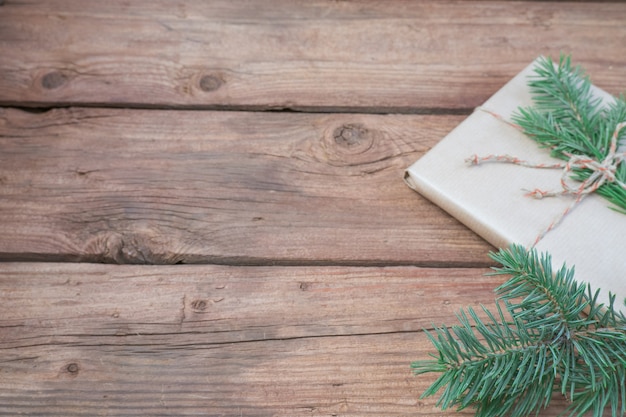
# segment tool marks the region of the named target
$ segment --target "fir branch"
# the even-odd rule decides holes
[[[525,134],[537,142],[541,146],[550,149],[553,157],[569,161],[572,156],[588,156],[601,163],[609,155],[611,138],[620,124],[626,121],[626,102],[623,96],[616,97],[614,102],[607,104],[593,94],[591,81],[579,66],[573,67],[569,56],[562,55],[557,65],[549,58],[540,59],[535,70],[535,75],[528,84],[534,101],[534,107],[519,108],[512,118],[513,122],[522,128]],[[615,181],[605,181],[596,192],[615,206],[616,210],[626,214],[626,164],[622,158],[615,171]],[[591,169],[586,168],[573,171],[572,179],[582,182],[588,179],[593,173]],[[618,132],[618,144],[626,144],[626,128]]]
[[[511,275],[510,279],[498,288],[495,314],[483,306],[480,314],[472,309],[462,310],[457,316],[460,325],[449,327],[437,327],[427,334],[438,353],[433,359],[414,362],[411,366],[417,375],[433,372],[440,373],[439,378],[424,392],[423,398],[441,392],[437,405],[443,409],[454,408],[458,410],[473,407],[477,417],[525,417],[536,413],[548,406],[554,392],[560,392],[570,400],[569,416],[580,416],[591,411],[594,417],[601,417],[606,408],[610,408],[613,417],[626,415],[626,317],[614,309],[615,298],[611,295],[609,305],[598,303],[598,292],[575,281],[573,269],[563,268],[553,272],[550,255],[539,255],[533,250],[528,251],[520,246],[513,246],[490,256],[502,265],[493,273]]]

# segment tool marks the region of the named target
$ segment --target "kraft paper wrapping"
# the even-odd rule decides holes
[[[469,165],[465,160],[473,155],[506,154],[537,163],[552,163],[560,161],[550,157],[549,150],[540,148],[538,144],[510,125],[482,109],[490,111],[506,120],[521,106],[532,106],[532,99],[527,85],[528,76],[532,75],[535,61],[515,77],[420,159],[407,169],[405,179],[409,186],[438,205],[496,247],[505,248],[514,242],[530,248],[539,235],[572,204],[574,197],[570,195],[538,199],[526,196],[526,190],[559,190],[562,171],[557,169],[538,169],[503,163],[486,163],[476,166]],[[602,289],[602,301],[607,302],[609,291],[617,295],[616,308],[623,310],[623,301],[626,296],[626,215],[610,210],[610,202],[596,195],[589,195],[567,214],[556,228],[547,233],[534,247],[540,252],[550,252],[556,269],[566,263],[568,267],[575,266],[575,280],[590,283],[594,289]],[[594,93],[604,100],[613,100],[609,94],[594,87]]]

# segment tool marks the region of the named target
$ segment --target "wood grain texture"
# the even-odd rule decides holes
[[[461,116],[322,114],[172,111],[72,108],[35,113],[0,108],[0,260],[53,260],[156,264],[210,262],[234,264],[453,265],[487,265],[490,246],[431,203],[409,189],[403,182],[403,170],[461,121]]]
[[[491,246],[403,184],[403,171],[539,54],[569,53],[589,71],[595,84],[613,94],[621,93],[626,78],[624,4],[588,2],[274,0],[270,1],[186,0],[0,0],[0,416],[63,416],[396,417],[471,416],[472,412],[440,411],[432,398],[418,398],[436,376],[413,377],[408,365],[433,351],[422,328],[453,321],[458,308],[493,303],[493,289],[503,277],[485,276]],[[565,406],[562,397],[540,417],[556,417]],[[165,264],[194,263],[206,265],[107,265],[84,262]]]
[[[0,293],[3,299],[0,329],[0,414],[12,415],[115,416],[151,415],[262,416],[425,416],[468,415],[437,411],[433,398],[419,400],[419,396],[435,376],[413,377],[409,368],[410,361],[427,358],[432,349],[421,328],[448,321],[461,306],[493,303],[492,290],[503,277],[484,277],[485,269],[427,269],[411,267],[379,268],[309,268],[194,266],[117,266],[78,264],[5,264],[0,273]],[[540,416],[556,416],[564,402],[557,398],[555,407]]]
[[[626,69],[622,54],[626,40],[626,7],[619,3],[595,3],[458,1],[281,1],[244,3],[227,1],[109,1],[99,4],[73,0],[12,0],[0,7],[0,104],[26,106],[87,105],[237,109],[290,109],[332,111],[395,112],[465,111],[480,104],[537,56],[569,53],[592,74],[595,84],[613,94],[622,92]]]

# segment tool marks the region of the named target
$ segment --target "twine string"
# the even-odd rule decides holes
[[[622,122],[617,124],[610,141],[609,151],[604,159],[600,161],[585,155],[581,155],[565,154],[570,158],[566,165],[561,178],[561,184],[566,194],[588,194],[594,192],[606,182],[616,183],[621,187],[626,189],[626,184],[616,178],[616,172],[620,163],[626,160],[626,152],[617,153],[619,135],[621,130],[626,127],[626,122]],[[571,182],[566,181],[570,178],[570,173],[577,169],[587,169],[591,171],[591,175],[577,186],[572,186]]]
[[[553,220],[551,224],[538,234],[532,246],[533,248],[548,233],[556,227],[569,213],[576,206],[587,196],[593,193],[606,183],[616,183],[626,190],[626,184],[616,178],[616,172],[620,164],[626,160],[626,152],[617,152],[619,134],[626,126],[626,121],[617,124],[611,138],[608,152],[604,159],[600,161],[587,155],[565,154],[569,159],[566,163],[560,162],[550,164],[530,162],[510,155],[491,154],[483,156],[473,155],[465,160],[471,165],[479,165],[486,162],[497,162],[513,164],[530,168],[545,169],[562,169],[560,182],[562,189],[555,191],[548,191],[539,189],[527,190],[526,196],[538,199],[562,195],[573,195],[575,198],[569,206]],[[590,175],[584,180],[579,182],[573,182],[570,175],[581,168],[591,171]],[[480,106],[478,109],[487,113],[499,120],[519,130],[523,130],[520,126],[505,119],[500,115]]]

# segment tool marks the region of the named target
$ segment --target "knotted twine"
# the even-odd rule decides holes
[[[562,190],[548,191],[537,189],[527,191],[526,195],[538,199],[562,195],[571,195],[575,197],[571,204],[560,214],[542,231],[538,234],[531,247],[535,247],[543,238],[548,233],[561,223],[564,218],[587,196],[595,192],[605,183],[615,183],[626,190],[626,184],[615,177],[620,163],[626,161],[626,152],[617,152],[619,135],[622,129],[626,128],[626,121],[617,124],[611,138],[608,153],[602,161],[584,154],[580,155],[567,152],[562,153],[570,159],[566,162],[559,162],[551,164],[534,163],[509,155],[492,154],[483,156],[473,155],[465,160],[472,165],[479,165],[486,162],[500,162],[541,169],[562,169],[560,182]],[[573,171],[581,169],[586,169],[592,172],[589,177],[582,181],[574,183],[571,178]],[[480,107],[478,109],[487,113],[499,120],[521,131],[523,130],[520,126],[504,119],[502,116],[484,108]]]

